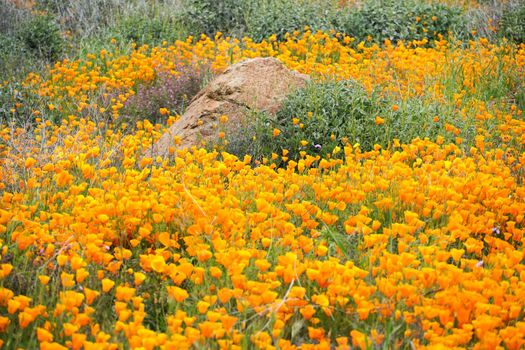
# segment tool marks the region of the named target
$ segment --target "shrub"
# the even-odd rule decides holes
[[[340,142],[343,137],[348,137],[352,142],[369,143],[370,133],[366,132],[369,118],[373,122],[374,113],[377,106],[373,105],[373,100],[359,84],[353,81],[313,83],[291,95],[285,102],[282,108],[277,114],[278,128],[297,137],[301,137],[296,141],[306,140],[309,144],[309,151],[315,151],[319,149],[318,144],[326,149],[331,149]],[[290,126],[290,118],[299,118],[299,123],[294,124],[291,119],[292,130],[287,130]],[[303,128],[298,124],[303,123]]]
[[[27,23],[19,33],[20,39],[29,50],[37,55],[50,61],[56,60],[62,52],[64,47],[64,41],[60,33],[59,27],[50,16],[36,16]]]
[[[19,34],[31,17],[31,13],[27,9],[16,7],[12,2],[0,1],[2,5],[0,5],[0,85],[5,80],[9,80],[14,77],[22,77],[30,71],[36,71],[41,68],[42,64],[35,62],[35,57],[27,49],[25,45],[21,40]]]
[[[362,150],[371,150],[377,145],[388,148],[396,138],[401,142],[408,142],[417,137],[424,138],[434,138],[442,132],[447,118],[446,113],[436,104],[430,104],[415,98],[396,105],[392,100],[379,97],[378,93],[369,94],[356,82],[347,80],[338,82],[330,81],[318,83],[309,83],[306,87],[291,94],[286,100],[275,118],[263,113],[256,113],[251,127],[247,129],[241,128],[228,133],[227,151],[241,157],[248,153],[258,160],[271,156],[272,153],[279,154],[286,150],[288,158],[297,159],[302,151],[312,154],[318,153],[323,156],[331,154],[336,147],[341,148],[348,144],[359,143]]]
[[[132,41],[140,45],[146,44],[151,45],[159,45],[163,40],[170,42],[180,39],[184,36],[184,32],[179,22],[173,18],[167,17],[150,17],[139,14],[135,14],[124,18],[118,22],[116,26],[112,31],[116,36],[119,36],[126,41]]]
[[[345,15],[339,17],[339,30],[362,41],[369,39],[381,43],[387,39],[394,42],[402,40],[407,41],[427,39],[431,41],[437,39],[441,36],[447,37],[450,32],[460,37],[467,36],[466,23],[460,8],[434,3],[429,4],[423,3],[416,3],[409,1],[368,1],[358,10],[347,10]]]
[[[5,35],[0,33],[0,48],[2,48],[0,51],[0,84],[11,74],[16,65],[18,58],[21,54],[21,46],[19,42],[14,37],[9,35]]]
[[[247,33],[254,41],[261,41],[275,33],[278,40],[282,40],[286,33],[291,33],[297,30],[301,31],[305,26],[309,26],[313,30],[328,30],[333,28],[337,6],[329,1],[321,2],[295,0],[297,1],[277,0],[264,0],[253,3],[251,14],[247,19]]]
[[[520,5],[512,6],[506,9],[503,14],[501,21],[500,33],[505,37],[517,43],[525,43],[525,3],[521,3]]]
[[[218,31],[231,35],[240,36],[247,35],[255,41],[260,41],[274,34],[280,39],[284,38],[285,34],[298,30],[302,30],[306,25],[315,30],[321,29],[328,30],[333,28],[337,8],[336,1],[276,0],[264,0],[260,1],[250,0],[235,1],[231,0],[218,1],[208,0],[187,0],[187,13],[184,17],[187,24],[195,34],[203,33],[209,36],[214,36]]]
[[[369,38],[380,43],[386,39],[396,42],[400,40],[410,41],[426,39],[430,41],[452,33],[461,38],[466,38],[468,34],[466,20],[460,8],[434,3],[427,4],[409,0],[401,1],[385,0],[387,1],[369,0],[360,9],[352,6],[340,7],[337,1],[275,0],[265,0],[259,1],[249,0],[235,1],[187,0],[187,10],[184,20],[194,34],[204,33],[209,36],[214,36],[217,31],[238,36],[247,35],[257,42],[275,34],[280,41],[287,34],[308,26],[313,30],[334,30],[345,33],[362,41]]]
[[[242,35],[246,30],[246,18],[250,8],[250,0],[224,0],[220,1],[212,0],[186,0],[186,12],[183,17],[184,23],[189,27],[191,32],[195,34],[203,33],[209,36],[214,36],[216,32],[235,33]]]

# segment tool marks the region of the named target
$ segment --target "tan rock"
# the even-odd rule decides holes
[[[285,97],[294,89],[304,86],[309,79],[309,76],[288,70],[277,58],[254,58],[242,61],[231,66],[215,79],[192,99],[186,111],[178,121],[174,123],[155,145],[145,152],[145,156],[167,156],[170,147],[181,148],[201,145],[203,141],[212,141],[216,139],[220,130],[223,126],[219,127],[219,120],[222,115],[228,116],[228,120],[224,128],[230,128],[251,122],[245,119],[251,110],[265,111],[273,114],[278,111]],[[174,138],[179,138],[180,143],[175,147]]]

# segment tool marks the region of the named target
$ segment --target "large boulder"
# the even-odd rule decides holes
[[[273,114],[277,112],[286,96],[294,89],[303,87],[309,79],[309,76],[288,70],[277,58],[254,58],[241,61],[231,66],[218,76],[192,99],[186,111],[178,121],[174,123],[155,145],[146,152],[145,156],[163,156],[167,155],[171,147],[180,148],[195,146],[200,146],[205,142],[215,140],[223,126],[219,127],[221,116],[225,115],[229,118],[224,126],[227,130],[251,122],[244,119],[249,115],[249,110],[265,111]],[[177,145],[175,145],[174,139],[178,139]]]

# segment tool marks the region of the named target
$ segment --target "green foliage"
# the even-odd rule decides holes
[[[4,78],[12,74],[16,67],[17,66],[16,61],[19,56],[22,55],[22,48],[19,41],[14,37],[9,35],[1,34],[0,32],[0,48],[2,48],[0,51],[0,84]]]
[[[374,41],[381,43],[387,39],[394,42],[402,40],[407,41],[427,39],[431,41],[436,39],[440,36],[447,37],[450,33],[460,37],[466,37],[466,23],[460,8],[434,3],[429,4],[410,1],[367,1],[363,7],[356,11],[349,10],[346,15],[339,17],[339,29],[347,34],[356,38],[361,42],[370,38]]]
[[[20,39],[19,33],[21,32],[32,16],[29,11],[15,7],[11,2],[3,2],[0,8],[0,84],[4,81],[17,77],[21,79],[30,71],[36,71],[40,69],[43,64],[39,64],[34,56]]]
[[[203,33],[209,36],[214,36],[216,32],[235,33],[242,35],[246,30],[246,18],[251,6],[250,0],[224,0],[220,1],[212,0],[186,0],[186,9],[183,18],[184,23],[189,27],[191,32],[195,34]]]
[[[521,4],[514,7],[507,8],[503,15],[501,19],[500,28],[500,33],[505,37],[517,43],[525,43],[525,3],[522,2]]]
[[[48,16],[36,16],[27,23],[25,25],[19,33],[20,39],[28,49],[31,52],[47,60],[52,61],[57,60],[64,48],[64,40],[61,35],[58,25],[54,21],[52,17]]]
[[[447,117],[438,104],[431,104],[416,98],[405,101],[398,106],[391,100],[379,97],[379,93],[368,94],[358,83],[348,80],[342,81],[313,82],[289,96],[275,117],[262,113],[255,113],[252,127],[247,130],[242,127],[237,132],[234,130],[227,133],[226,151],[241,157],[246,154],[252,155],[258,161],[274,153],[281,155],[283,150],[287,150],[289,159],[298,159],[302,150],[310,154],[342,156],[342,152],[337,155],[332,153],[336,147],[343,148],[345,145],[359,143],[362,150],[371,150],[378,145],[384,148],[392,145],[396,138],[402,143],[408,142],[417,137],[423,138],[428,137],[434,139],[437,135],[444,134],[444,127]],[[275,137],[273,130],[278,129],[281,133]]]
[[[278,128],[283,129],[284,137],[278,139],[282,140],[291,136],[299,141],[304,140],[309,142],[309,151],[320,151],[319,145],[325,150],[331,150],[340,142],[343,137],[347,137],[353,142],[358,142],[364,145],[373,146],[373,143],[369,145],[370,133],[367,126],[374,124],[375,110],[374,101],[358,83],[351,81],[342,81],[340,82],[312,83],[305,88],[289,96],[282,108],[277,114]],[[290,122],[292,117],[296,117],[305,125],[301,127]]]
[[[260,1],[250,0],[235,1],[231,0],[218,1],[208,0],[187,0],[187,9],[184,20],[190,31],[196,35],[203,33],[209,36],[214,36],[216,32],[221,32],[239,37],[246,35],[256,41],[260,41],[274,34],[280,39],[284,38],[286,33],[290,33],[296,30],[302,30],[306,25],[315,30],[322,29],[327,30],[332,29],[335,22],[335,17],[337,10],[336,1],[277,0],[264,0]]]
[[[116,24],[115,28],[111,30],[111,34],[116,34],[112,36],[121,37],[121,40],[134,42],[140,45],[146,44],[151,45],[160,45],[163,41],[172,42],[178,39],[182,39],[184,35],[184,32],[179,22],[175,18],[157,16],[155,17],[150,17],[139,14],[134,14],[127,17],[125,17]]]
[[[247,19],[247,33],[254,41],[260,41],[274,34],[276,35],[278,40],[282,40],[287,33],[291,33],[297,30],[302,31],[305,26],[309,26],[312,30],[327,30],[332,29],[337,7],[329,1],[322,2],[295,0],[297,1],[281,0],[264,0],[255,2],[252,6],[251,14]]]
[[[0,53],[0,57],[4,57],[8,52],[11,52],[18,49],[18,44],[15,39],[11,36],[2,34],[0,32],[0,46],[2,49]]]
[[[370,39],[381,43],[386,39],[396,42],[400,40],[419,40],[426,39],[430,41],[453,34],[461,38],[469,37],[467,19],[460,8],[436,3],[425,3],[409,0],[402,1],[384,0],[369,0],[361,7],[339,7],[335,1],[275,0],[244,0],[238,1],[186,0],[187,9],[183,19],[185,23],[195,35],[202,33],[212,37],[218,32],[239,36],[248,35],[257,42],[275,34],[280,41],[287,34],[308,26],[313,30],[333,30],[345,33],[356,38],[360,41]]]

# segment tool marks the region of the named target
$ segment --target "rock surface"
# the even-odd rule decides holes
[[[203,141],[215,140],[218,136],[220,118],[223,114],[229,117],[224,128],[237,127],[248,122],[245,118],[250,110],[265,111],[271,113],[277,112],[285,98],[292,90],[304,86],[309,79],[309,76],[288,70],[277,58],[254,58],[241,61],[231,66],[216,78],[193,98],[186,111],[150,149],[146,151],[145,157],[168,155],[170,147],[181,148],[202,145]],[[175,137],[179,140],[177,146],[174,141]]]

